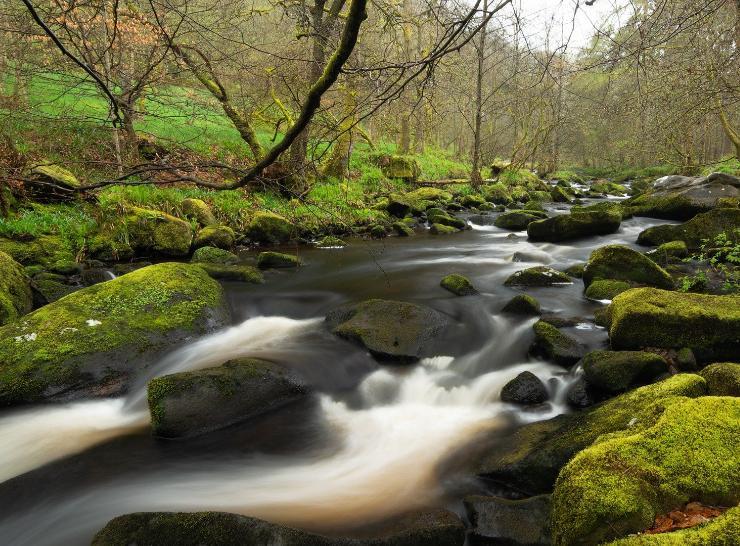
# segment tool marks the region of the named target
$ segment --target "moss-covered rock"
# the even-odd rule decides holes
[[[89,239],[87,245],[88,254],[91,258],[108,262],[117,261],[128,260],[134,257],[134,251],[128,241],[128,237],[124,230],[117,230],[112,232],[103,232],[96,234]]]
[[[512,211],[502,214],[495,219],[494,225],[500,228],[515,231],[525,230],[530,223],[547,217],[547,213],[542,213],[538,211],[522,211]]]
[[[234,245],[236,237],[233,229],[227,226],[214,225],[210,225],[201,229],[197,234],[193,242],[195,248],[205,247],[206,246],[220,248],[226,250],[231,249]]]
[[[402,218],[415,211],[414,203],[403,195],[395,194],[391,194],[388,198],[384,209],[392,216],[399,218]]]
[[[602,194],[619,195],[624,195],[628,193],[628,188],[620,184],[606,180],[600,179],[601,180],[596,180],[590,185],[591,190]]]
[[[611,279],[668,289],[673,288],[673,281],[670,275],[662,268],[649,258],[638,252],[628,247],[620,245],[609,245],[597,249],[593,251],[583,273],[584,286],[588,287],[595,279]]]
[[[267,252],[261,252],[257,258],[257,265],[260,269],[279,268],[294,268],[301,265],[301,261],[297,256],[283,253],[269,251]]]
[[[342,248],[348,245],[347,243],[341,239],[337,237],[331,236],[325,236],[316,243],[316,247],[325,249],[330,248]]]
[[[25,266],[36,265],[40,265],[45,269],[56,263],[74,261],[75,257],[68,245],[62,238],[56,235],[44,235],[28,241],[19,241],[11,239],[0,238],[0,252],[4,252],[10,256],[17,262]]]
[[[375,356],[381,359],[405,362],[414,361],[423,356],[425,346],[453,323],[448,316],[426,306],[404,302],[374,299],[354,305],[342,307],[329,313],[326,318],[327,325],[336,335],[360,344],[366,348]]]
[[[29,312],[33,305],[33,297],[29,280],[22,266],[6,253],[0,251],[0,326],[12,321]]]
[[[715,360],[733,357],[740,353],[740,301],[739,296],[718,296],[699,294],[680,293],[652,288],[639,288],[627,291],[615,297],[610,306],[610,340],[613,349],[640,349],[646,347],[654,347],[679,349],[685,347],[691,348],[700,361]]]
[[[295,400],[308,393],[303,383],[278,365],[266,361],[245,358],[228,362],[220,366],[158,377],[149,382],[147,390],[152,429],[154,435],[169,438],[178,438],[194,436],[222,428],[266,412]]]
[[[570,203],[574,199],[573,195],[569,193],[567,189],[558,185],[550,189],[550,194],[552,201],[556,202],[565,203]]]
[[[25,176],[24,185],[26,195],[34,201],[43,203],[73,201],[77,198],[81,184],[73,173],[57,164],[45,163],[33,166]]]
[[[384,176],[391,179],[398,179],[410,182],[416,181],[421,172],[418,162],[412,156],[394,155],[388,155],[380,158],[379,165]]]
[[[509,189],[501,183],[497,183],[484,186],[481,189],[483,194],[487,201],[491,202],[498,205],[505,205],[510,204],[513,200]]]
[[[478,292],[468,278],[459,274],[451,274],[446,276],[441,280],[440,285],[441,287],[458,296],[464,296],[477,294]]]
[[[191,198],[183,199],[181,206],[183,215],[188,218],[195,220],[201,227],[216,225],[217,221],[208,204],[199,199]]]
[[[411,546],[431,544],[438,546],[460,546],[465,540],[465,527],[455,515],[445,510],[410,513],[393,521],[378,535],[371,538],[356,538],[328,537],[236,514],[216,512],[174,513],[158,512],[129,514],[113,518],[93,539],[92,546],[242,546],[248,545],[313,546]]]
[[[460,202],[464,207],[473,208],[479,208],[487,203],[485,198],[480,195],[473,194],[469,195],[465,195],[460,198]]]
[[[530,223],[527,229],[529,239],[535,241],[556,242],[590,236],[611,234],[617,231],[621,223],[621,214],[612,210],[604,211],[576,212],[565,215],[560,215]]]
[[[227,265],[231,265],[236,264],[239,260],[238,256],[226,250],[210,246],[204,246],[197,249],[193,254],[190,262],[197,263],[205,263]]]
[[[551,501],[549,495],[543,495],[517,500],[503,498],[474,495],[464,498],[464,504],[468,518],[472,526],[473,539],[470,544],[487,544],[489,540],[494,544],[503,544],[537,546],[545,546],[550,544],[550,532],[549,517]]]
[[[708,386],[709,394],[717,396],[729,396],[740,397],[740,364],[736,363],[727,362],[723,363],[715,363],[705,367],[699,373],[706,381]]]
[[[452,194],[442,189],[430,187],[422,187],[407,193],[406,192],[405,197],[413,201],[429,201],[439,203],[446,203],[452,201],[453,197]]]
[[[601,301],[606,300],[611,300],[617,295],[634,287],[633,285],[625,281],[609,279],[597,279],[590,283],[585,291],[585,296],[588,298]]]
[[[35,278],[32,282],[32,288],[35,293],[35,299],[36,307],[54,302],[82,288],[79,286],[73,286],[57,280],[47,279],[42,279],[36,280]]]
[[[557,364],[563,366],[571,366],[579,361],[585,355],[585,347],[575,339],[565,334],[550,323],[540,320],[534,324],[535,339],[530,350],[534,354],[551,360]]]
[[[509,276],[504,283],[505,286],[549,286],[561,284],[572,284],[571,278],[561,272],[546,266],[538,266],[518,271]]]
[[[395,222],[391,225],[393,229],[399,237],[408,237],[414,235],[414,230],[403,222]]]
[[[519,294],[515,296],[503,307],[502,312],[512,314],[534,316],[541,315],[541,308],[539,302],[531,296],[524,294]]]
[[[669,241],[671,242],[664,243],[658,246],[658,248],[647,253],[650,258],[658,263],[667,264],[672,258],[681,259],[688,256],[688,247],[684,241]]]
[[[245,230],[245,235],[253,241],[264,244],[277,244],[289,241],[292,237],[295,230],[293,226],[288,220],[281,216],[270,212],[256,212]]]
[[[519,374],[513,379],[505,384],[500,393],[500,397],[503,402],[527,405],[544,403],[548,398],[548,392],[543,382],[535,375],[531,372],[525,371]]]
[[[610,542],[608,546],[736,546],[740,541],[740,506],[730,509],[720,516],[712,519],[706,523],[686,529],[678,530],[666,533],[633,535],[625,538]]]
[[[635,351],[593,351],[584,356],[581,362],[586,380],[590,386],[607,393],[613,393],[622,392],[630,388],[650,383],[663,374],[668,373],[668,364],[664,358],[654,353]]]
[[[654,246],[679,240],[684,242],[689,249],[700,249],[703,240],[712,239],[721,233],[730,233],[740,225],[740,209],[734,208],[718,208],[696,216],[687,222],[677,225],[662,225],[649,228],[640,233],[637,240],[638,244]]]
[[[576,278],[583,278],[583,272],[585,268],[586,264],[584,263],[579,263],[572,265],[562,271],[571,277]]]
[[[706,384],[702,377],[691,374],[679,374],[663,381],[633,390],[578,413],[561,415],[553,419],[524,425],[504,436],[499,432],[491,434],[489,439],[481,438],[478,442],[482,455],[477,462],[477,473],[482,477],[504,485],[529,495],[551,492],[560,470],[574,455],[591,444],[602,435],[641,426],[661,410],[668,401],[676,397],[698,397],[706,394]],[[607,488],[603,493],[609,495]]]
[[[189,223],[168,214],[159,211],[135,207],[130,209],[125,218],[126,228],[130,245],[138,255],[172,257],[183,257],[189,255],[193,236],[192,230]]]
[[[434,235],[443,235],[455,233],[460,232],[457,228],[437,223],[432,223],[430,227],[430,233]]]
[[[381,224],[373,224],[375,225],[369,226],[368,231],[371,237],[375,239],[381,239],[387,237],[388,233],[385,225]]]
[[[265,281],[261,272],[255,268],[251,266],[239,264],[235,265],[207,263],[196,263],[195,265],[201,268],[209,276],[214,279],[225,281],[245,282],[249,283],[258,284]]]
[[[463,220],[443,211],[439,209],[431,209],[427,211],[427,217],[430,224],[439,224],[459,229],[464,229],[467,227],[467,223]]]
[[[160,358],[163,353],[183,342],[222,326],[228,321],[228,311],[221,287],[198,267],[185,264],[164,263],[140,269],[111,281],[82,289],[25,316],[25,320],[0,327],[0,406],[56,398],[71,398],[121,392],[137,374]]]
[[[740,461],[737,456],[737,440],[740,436],[740,399],[728,397],[702,397],[698,399],[679,398],[664,402],[651,412],[637,414],[637,418],[645,421],[633,430],[627,429],[604,437],[574,457],[562,470],[558,478],[553,496],[553,543],[557,545],[594,545],[651,527],[656,516],[691,500],[709,504],[734,505],[740,501]]]

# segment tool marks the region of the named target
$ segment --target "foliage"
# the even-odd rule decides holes
[[[697,261],[708,266],[711,271],[721,279],[723,291],[732,292],[740,291],[740,227],[729,233],[725,232],[719,233],[712,239],[703,239],[699,251],[684,260],[686,261]],[[700,271],[692,276],[686,276],[681,279],[680,290],[686,292],[700,291],[706,287],[708,278],[705,271]]]

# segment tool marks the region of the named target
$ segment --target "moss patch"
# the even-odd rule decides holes
[[[649,245],[654,246],[675,241],[683,241],[689,249],[699,249],[705,239],[713,239],[721,233],[730,233],[740,225],[740,209],[734,208],[718,208],[696,216],[687,222],[679,225],[664,225],[651,227],[641,232],[638,236],[637,242],[642,245]]]
[[[594,388],[609,393],[622,392],[632,387],[642,385],[650,382],[660,375],[668,372],[668,364],[662,357],[654,353],[635,351],[593,351],[585,356],[582,361],[585,380]]]
[[[588,287],[595,279],[612,279],[669,289],[673,287],[673,280],[667,272],[646,256],[630,248],[620,245],[607,245],[593,251],[583,273],[584,286]]]
[[[446,276],[441,280],[440,285],[441,287],[458,296],[464,296],[477,294],[478,292],[468,278],[462,275],[456,274],[451,274]]]
[[[283,253],[269,251],[267,252],[261,252],[257,258],[257,265],[260,269],[279,268],[294,268],[301,265],[301,261],[297,256]]]
[[[232,265],[238,262],[238,257],[234,254],[226,250],[209,246],[204,246],[197,249],[190,260],[194,263],[206,263],[226,265]]]
[[[4,252],[0,252],[0,326],[14,320],[27,313],[32,309],[33,301],[29,280],[24,271],[23,267]]]
[[[561,284],[572,284],[571,278],[566,274],[546,266],[537,266],[527,269],[518,271],[509,276],[504,283],[505,286],[549,286]]]
[[[502,312],[513,314],[537,316],[541,314],[541,308],[539,302],[534,298],[526,294],[520,294],[515,296],[503,307]]]
[[[729,396],[740,397],[740,364],[727,362],[725,363],[717,363],[709,365],[698,373],[706,380],[710,394],[718,396]]]
[[[281,216],[270,212],[257,212],[247,226],[245,232],[246,236],[256,242],[267,244],[277,244],[287,242],[292,238],[294,230],[293,226],[288,220]]]
[[[193,236],[190,224],[180,219],[160,211],[133,207],[125,218],[129,244],[140,255],[151,255],[169,257],[183,257],[189,255]]]
[[[624,281],[608,279],[599,279],[592,281],[585,292],[585,297],[596,300],[612,300],[615,296],[632,288],[634,286],[629,283]]]
[[[198,248],[208,246],[219,248],[226,250],[232,248],[235,242],[235,233],[229,226],[210,225],[201,229],[197,234],[193,242],[193,247]]]
[[[264,282],[263,274],[254,267],[243,265],[234,265],[206,263],[198,263],[193,265],[195,265],[203,270],[211,277],[217,280],[243,282],[258,284]]]

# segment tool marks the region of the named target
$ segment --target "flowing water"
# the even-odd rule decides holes
[[[476,224],[468,232],[446,237],[423,236],[374,242],[356,241],[350,247],[335,250],[297,249],[306,265],[298,271],[270,273],[264,286],[229,284],[227,290],[235,321],[232,327],[178,349],[152,368],[126,398],[89,401],[8,411],[0,415],[0,542],[13,545],[84,544],[113,516],[135,511],[165,510],[170,511],[219,510],[241,513],[326,533],[348,532],[410,509],[431,506],[456,507],[461,495],[482,486],[445,463],[455,450],[496,429],[548,418],[567,411],[565,393],[578,374],[527,356],[534,320],[503,316],[499,310],[518,291],[503,286],[504,279],[516,270],[543,264],[560,269],[585,261],[595,247],[611,243],[633,244],[640,231],[660,221],[631,218],[616,234],[563,244],[529,243],[524,235]],[[211,366],[242,355],[265,358],[285,366],[304,377],[316,393],[311,398],[222,431],[189,440],[161,441],[149,436],[145,386],[149,377]],[[379,366],[367,353],[327,332],[321,318],[338,304],[374,297],[420,302],[453,316],[458,325],[427,348],[427,357],[414,367]],[[592,322],[593,310],[602,304],[584,299],[580,280],[570,285],[528,290],[547,312],[578,319],[566,330],[594,349],[604,345],[607,333]],[[527,411],[499,401],[501,386],[525,369],[542,378],[550,391],[550,403]],[[482,293],[476,297],[454,298],[439,287],[439,278],[453,271],[468,276]]]

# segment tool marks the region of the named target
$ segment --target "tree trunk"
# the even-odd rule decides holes
[[[480,186],[482,182],[481,169],[481,134],[483,102],[483,85],[485,54],[487,29],[485,25],[479,30],[479,40],[477,54],[476,90],[475,111],[472,157],[471,184],[475,187]],[[488,0],[484,0],[482,16],[485,20],[488,9]]]

